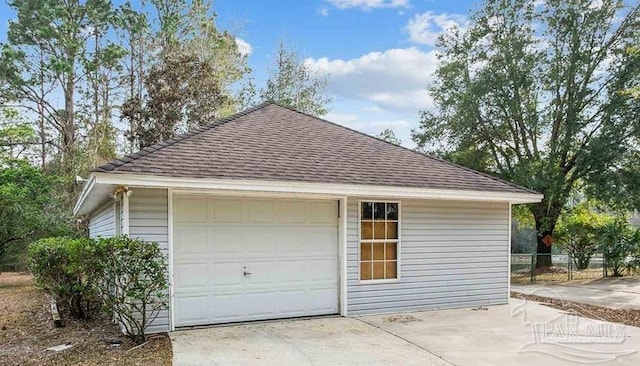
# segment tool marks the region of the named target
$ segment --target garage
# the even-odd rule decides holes
[[[206,195],[174,195],[173,197],[173,224],[174,322],[177,327],[328,314],[338,314],[339,275],[338,258],[338,200],[280,199],[244,197],[225,197]]]

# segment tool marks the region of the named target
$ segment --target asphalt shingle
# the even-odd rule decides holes
[[[98,167],[95,172],[124,173],[179,177],[353,184],[519,193],[537,193],[523,187],[426,155],[395,145],[330,122],[269,102],[164,142],[155,145]]]

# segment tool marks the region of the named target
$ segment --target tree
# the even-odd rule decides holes
[[[638,166],[637,139],[640,120],[637,102],[621,91],[631,87],[640,74],[638,59],[625,52],[640,30],[638,5],[623,9],[621,1],[604,0],[600,6],[589,0],[548,0],[540,7],[533,1],[488,0],[472,17],[467,31],[455,30],[440,38],[441,60],[429,91],[437,106],[436,110],[422,112],[420,129],[413,131],[413,139],[421,150],[438,153],[449,159],[478,170],[493,174],[544,194],[543,202],[527,205],[534,217],[537,234],[538,267],[550,266],[552,236],[560,214],[571,192],[580,185],[602,199],[620,198],[615,193],[625,189],[634,189],[639,176],[633,168]]]
[[[10,160],[0,162],[0,211],[0,263],[2,263],[5,252],[12,246],[19,246],[23,249],[31,241],[49,235],[64,234],[69,232],[69,226],[70,214],[60,202],[55,190],[58,178],[54,176],[45,175],[41,170],[32,166],[24,160]]]
[[[2,46],[0,79],[6,86],[3,90],[7,98],[16,102],[17,106],[37,115],[39,119],[43,161],[46,153],[44,148],[48,128],[57,134],[50,142],[58,149],[62,171],[70,175],[74,174],[77,145],[80,129],[78,119],[78,91],[88,74],[85,66],[91,63],[98,67],[88,56],[93,52],[96,56],[101,53],[99,43],[92,43],[96,34],[105,35],[111,28],[116,15],[110,1],[106,0],[71,1],[57,0],[10,0],[9,4],[17,14],[17,20],[10,22],[7,37],[8,43]],[[108,37],[101,37],[102,42],[109,43]],[[113,52],[102,52],[102,55],[113,55]],[[62,107],[57,103],[62,95]]]
[[[626,90],[625,93],[626,93],[637,100],[640,100],[640,85],[636,84],[636,85]],[[640,58],[640,46],[633,46],[627,49],[628,54],[632,57],[639,58]]]
[[[275,58],[275,68],[269,69],[269,77],[264,88],[260,92],[260,98],[264,101],[273,101],[311,115],[318,116],[324,116],[328,111],[327,106],[331,103],[331,99],[325,94],[325,90],[327,83],[327,77],[314,72],[300,57],[296,51],[287,49],[283,41],[279,45]]]
[[[152,2],[158,13],[159,31],[153,37],[153,45],[158,51],[157,58],[152,62],[152,66],[145,71],[143,93],[130,96],[123,105],[122,115],[129,121],[131,127],[128,133],[128,138],[142,148],[170,138],[179,133],[210,123],[216,119],[232,114],[237,110],[232,87],[249,72],[246,57],[240,53],[234,36],[228,32],[218,30],[215,24],[215,13],[211,15],[212,1],[199,0],[188,3],[181,1],[158,0]]]
[[[121,36],[128,52],[124,67],[125,73],[123,76],[127,90],[125,100],[129,100],[141,102],[144,88],[143,83],[147,62],[151,56],[147,50],[151,47],[149,24],[146,13],[141,13],[133,9],[130,3],[125,3],[120,9],[121,14],[120,21],[122,33]],[[135,141],[130,139],[128,152],[133,153],[136,148]],[[134,118],[129,120],[128,130],[133,131],[135,127],[133,123],[137,120]],[[133,108],[138,110],[142,107],[134,104]]]
[[[512,205],[511,222],[511,253],[523,253],[530,254],[534,252],[536,247],[536,240],[535,223],[530,211],[523,205]]]
[[[396,136],[395,132],[391,129],[387,128],[379,133],[379,134],[375,136],[379,139],[389,142],[396,145],[401,145],[402,141]]]
[[[6,108],[0,111],[0,167],[8,161],[33,158],[33,145],[37,145],[36,134],[31,125],[21,119],[16,109]]]
[[[640,229],[633,228],[628,222],[628,216],[620,215],[610,220],[601,227],[599,235],[600,247],[603,252],[605,263],[607,268],[612,270],[614,277],[620,277],[624,275],[625,270],[636,264],[631,260],[633,255],[639,252],[640,244]]]
[[[562,214],[556,228],[556,234],[558,243],[568,251],[572,256],[577,269],[582,270],[588,268],[590,261],[592,255],[596,253],[599,248],[599,236],[603,226],[607,224],[612,218],[610,215],[596,212],[595,208],[588,202],[583,202],[574,207]]]

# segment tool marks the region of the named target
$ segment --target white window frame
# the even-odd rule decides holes
[[[387,200],[378,199],[372,198],[374,199],[364,199],[358,200],[358,213],[357,217],[358,241],[357,245],[358,251],[358,284],[380,284],[397,283],[401,282],[401,238],[402,212],[401,201]],[[393,203],[398,205],[398,236],[396,246],[396,278],[388,279],[369,279],[365,280],[361,279],[361,259],[362,235],[362,230],[361,226],[362,222],[362,202],[383,203]],[[387,239],[366,239],[369,243],[383,242],[387,242]],[[386,264],[385,266],[385,272],[386,270]]]

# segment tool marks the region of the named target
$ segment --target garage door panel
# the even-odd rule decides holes
[[[181,258],[192,257],[198,258],[209,253],[208,246],[208,228],[204,227],[194,227],[192,224],[187,226],[182,226],[175,228],[174,232],[175,242],[174,249],[176,256]]]
[[[186,292],[193,291],[206,291],[208,285],[207,281],[208,263],[196,263],[191,262],[184,264],[176,264],[174,267],[174,271],[176,291]]]
[[[306,269],[306,278],[311,281],[333,281],[337,278],[335,272],[337,271],[334,260],[328,259],[318,259],[314,260],[309,260],[305,263]]]
[[[214,200],[211,200],[211,205],[213,214],[212,217],[212,223],[235,223],[239,224],[243,222],[243,203],[242,199],[218,199]]]
[[[201,295],[199,296],[187,296],[177,297],[174,303],[176,307],[176,324],[189,325],[202,324],[207,322],[209,318],[209,299],[207,295]]]
[[[264,318],[272,317],[275,313],[275,292],[270,291],[268,292],[248,292],[246,295],[246,301],[245,303],[247,316],[251,319],[256,319],[257,317]]]
[[[175,211],[175,223],[207,223],[208,219],[207,210],[207,201],[208,200],[196,197],[192,197],[188,198],[182,198],[176,202],[174,209]]]
[[[243,294],[232,293],[234,294],[223,294],[210,296],[210,304],[212,317],[221,321],[237,319],[243,315]]]
[[[313,291],[308,294],[308,310],[311,312],[321,312],[334,313],[338,311],[336,302],[332,300],[332,295],[336,288],[334,287],[323,289]]]
[[[337,203],[334,201],[309,201],[307,204],[307,210],[308,222],[312,223],[316,225],[334,226],[336,222],[337,216]]]
[[[305,206],[306,208],[305,202],[301,201],[294,201],[285,200],[281,201],[277,201],[275,204],[275,221],[280,224],[304,224],[306,221]]]
[[[182,208],[173,212],[176,216],[184,213],[190,219],[199,214],[204,215],[205,225],[200,218],[196,223],[180,217],[174,217],[174,258],[176,325],[181,326],[336,313],[338,309],[338,254],[337,203],[328,201],[260,199],[248,198],[224,198],[200,196],[196,199],[177,196],[173,206]],[[194,210],[184,207],[195,203],[199,205]],[[252,273],[245,277],[244,271]]]
[[[338,250],[336,244],[336,238],[338,234],[337,229],[331,228],[313,227],[307,229],[307,237],[306,241],[308,250],[318,255],[337,255]]]
[[[243,241],[241,246],[244,250],[246,255],[250,257],[258,256],[262,256],[268,253],[273,253],[275,250],[275,237],[273,229],[269,227],[257,227],[249,226],[238,230],[243,230]]]
[[[238,244],[243,242],[243,233],[241,228],[237,227],[210,227],[208,230],[211,238],[210,253],[213,258],[222,259],[232,257],[230,258],[235,258],[243,254],[245,250],[242,245]]]
[[[271,200],[246,200],[247,214],[247,223],[274,223],[274,202]]]
[[[255,260],[251,261],[246,261],[246,271],[251,273],[251,275],[247,276],[245,283],[250,287],[263,285],[265,284],[270,285],[278,281],[278,274],[279,270],[277,265],[275,261]]]
[[[299,314],[304,313],[307,307],[306,302],[307,295],[304,289],[297,289],[299,290],[282,291],[278,293],[278,303],[277,312],[285,314]]]
[[[211,279],[210,283],[218,290],[224,290],[224,286],[233,286],[235,287],[243,285],[243,263],[235,261],[237,262],[216,262],[211,264]]]
[[[307,230],[303,230],[299,227],[278,227],[273,230],[277,243],[277,254],[281,257],[299,257],[308,251],[307,236]],[[286,240],[282,240],[281,238],[286,238]]]
[[[304,284],[307,280],[307,268],[305,260],[281,260],[278,267],[281,272],[280,279],[280,285],[284,287],[294,285],[300,286],[300,284]]]

